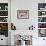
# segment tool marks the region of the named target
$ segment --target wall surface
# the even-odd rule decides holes
[[[37,21],[37,2],[35,1],[30,0],[32,1],[29,0],[18,0],[20,1],[16,0],[12,0],[11,3],[11,15],[12,15],[11,19],[12,21],[10,22],[14,22],[15,26],[16,24],[16,29],[19,30],[28,30],[29,28],[29,26],[33,25],[31,24],[35,25],[36,28],[37,23],[36,25]],[[29,19],[17,19],[17,10],[29,10]]]
[[[38,38],[38,30],[37,31],[38,23],[38,17],[37,19],[38,15],[38,3],[46,3],[46,0],[11,0],[11,22],[15,24],[13,25],[16,25],[16,30],[17,28],[16,32],[18,30],[19,33],[19,30],[23,30],[24,31],[29,29],[29,26],[34,25],[35,26],[35,30],[36,34],[32,33],[34,34],[34,38],[32,39],[33,43],[32,42],[33,46],[44,46],[43,38]],[[17,19],[17,10],[29,10],[29,19]],[[37,37],[35,37],[36,35]]]
[[[13,22],[16,26],[17,30],[27,30],[29,27],[30,26],[33,24],[37,29],[36,25],[37,27],[37,21],[38,23],[37,19],[38,11],[37,13],[38,9],[38,3],[42,2],[41,3],[43,2],[44,4],[46,1],[46,0],[38,0],[40,1],[36,0],[18,0],[20,1],[16,0],[11,0],[11,22]],[[29,19],[17,19],[17,10],[29,10]]]
[[[29,28],[29,26],[34,25],[37,29],[37,25],[38,21],[37,19],[38,11],[38,3],[43,2],[45,2],[46,0],[38,0],[40,1],[36,0],[18,0],[20,1],[16,0],[11,0],[11,22],[15,24],[13,25],[16,25],[16,29],[19,30],[28,30]],[[17,10],[29,10],[29,19],[17,19]]]

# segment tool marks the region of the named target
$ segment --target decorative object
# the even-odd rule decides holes
[[[34,30],[35,27],[32,25],[29,27],[29,30]]]
[[[16,26],[12,23],[11,24],[11,30],[16,30]]]
[[[46,17],[38,17],[38,22],[46,22]]]
[[[0,16],[8,16],[8,11],[0,11]]]
[[[46,3],[38,3],[38,10],[46,10]]]
[[[40,10],[44,10],[44,8],[40,8]]]
[[[8,36],[9,24],[8,23],[10,22],[6,21],[10,19],[8,15],[9,13],[8,14],[9,10],[7,10],[8,6],[8,3],[3,3],[5,2],[1,3],[0,4],[0,35],[3,35],[1,37],[3,36],[8,37]],[[3,40],[2,38],[0,39]],[[5,37],[4,39],[6,40]]]
[[[38,23],[38,28],[46,28],[46,23]]]
[[[0,17],[0,22],[8,22],[7,19],[9,18],[5,17]]]
[[[25,45],[27,42],[28,45],[32,45],[32,36],[28,35],[19,35],[22,40],[25,41]],[[29,42],[29,43],[28,44],[28,42]]]
[[[5,35],[5,37],[8,37],[8,23],[0,23],[0,35]]]
[[[0,5],[0,9],[1,11],[1,7]]]
[[[17,10],[17,18],[20,19],[29,19],[29,10]]]
[[[46,3],[38,3],[38,27],[39,37],[46,37]]]
[[[42,37],[46,37],[46,29],[39,29],[39,36]]]
[[[21,40],[21,46],[25,46],[25,41],[23,40]]]
[[[46,16],[46,11],[42,11],[42,16]]]
[[[8,10],[8,6],[5,6],[5,10]]]
[[[15,38],[16,39],[15,42],[18,46],[21,45],[19,46],[23,46],[30,45],[28,46],[32,45],[32,36],[30,35],[21,35],[17,34],[16,33]],[[16,41],[17,40],[17,43]]]

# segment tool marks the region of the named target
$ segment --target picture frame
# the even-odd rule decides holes
[[[17,18],[20,19],[29,19],[29,10],[17,10]]]

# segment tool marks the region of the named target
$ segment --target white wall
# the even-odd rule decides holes
[[[38,8],[38,3],[42,2],[46,2],[46,0],[11,0],[11,22],[15,24],[16,25],[16,29],[19,30],[25,30],[29,29],[29,26],[34,25],[35,27],[36,30],[37,28],[37,21],[38,23],[37,19],[38,11],[37,12]],[[29,10],[29,19],[17,19],[17,10],[25,10],[23,9],[28,10]]]
[[[37,18],[38,14],[38,3],[45,3],[46,1],[46,0],[11,0],[11,22],[15,24],[16,25],[16,29],[18,29],[15,31],[19,30],[27,30],[30,25],[31,27],[32,23],[35,27],[35,31],[37,33],[33,36],[35,36],[37,35],[38,37],[38,29],[37,31],[38,23],[37,19],[39,18]],[[25,10],[23,9],[28,10],[29,10],[29,19],[17,19],[17,10]],[[33,39],[33,45],[36,46],[41,46],[37,44],[39,43],[42,43],[43,45],[43,40],[40,40],[43,38],[37,38],[36,36],[37,40],[34,38]],[[20,31],[18,31],[18,32],[19,32]],[[34,34],[34,33],[33,32],[33,34]]]
[[[33,24],[35,25],[36,22],[37,24],[37,2],[36,1],[26,0],[18,0],[20,1],[16,0],[12,0],[11,3],[11,13],[12,17],[11,18],[12,22],[16,25],[17,30],[27,30],[29,27],[30,26]],[[28,10],[29,10],[29,19],[17,19],[17,10],[25,10],[23,9]],[[36,19],[35,20],[35,18],[36,18]]]

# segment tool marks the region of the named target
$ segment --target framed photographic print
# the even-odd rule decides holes
[[[17,10],[17,18],[20,19],[29,19],[29,10]]]

